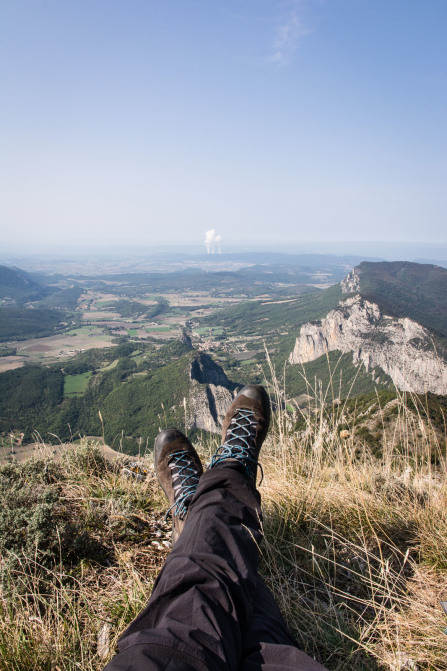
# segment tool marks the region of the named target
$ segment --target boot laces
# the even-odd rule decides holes
[[[184,451],[179,451],[172,454],[168,464],[172,474],[174,495],[174,504],[170,506],[166,513],[165,517],[166,521],[170,512],[181,520],[185,518],[188,511],[188,506],[191,499],[195,493],[199,482],[199,475],[197,469],[188,452]]]
[[[253,455],[255,445],[257,421],[253,410],[240,409],[231,421],[226,437],[225,443],[221,445],[213,456],[210,463],[210,469],[226,459],[234,459],[241,462],[244,466],[248,476],[254,479],[258,466],[261,472],[261,483],[263,478],[263,471],[262,467]]]

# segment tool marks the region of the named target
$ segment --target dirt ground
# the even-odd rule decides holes
[[[7,357],[0,357],[0,373],[10,370],[13,370],[22,366],[23,366],[23,359],[18,356],[9,356]]]
[[[104,311],[97,311],[93,310],[89,311],[88,310],[83,313],[83,321],[94,320],[117,319],[121,316],[117,312],[102,310]]]
[[[25,362],[34,363],[52,363],[58,361],[63,361],[67,358],[75,355],[82,351],[93,348],[101,348],[113,346],[109,337],[99,332],[92,332],[83,332],[73,335],[67,333],[58,335],[21,341],[12,342],[9,344],[17,349],[17,355],[12,357],[0,357],[0,372],[17,368],[23,366]]]
[[[72,443],[62,443],[58,445],[50,445],[42,443],[33,443],[17,447],[16,445],[12,451],[11,445],[0,447],[0,464],[15,461],[21,462],[33,458],[41,458],[51,456],[57,458],[61,458],[67,449],[73,449]],[[111,461],[123,455],[108,446],[98,443],[98,448],[107,460]],[[95,440],[101,441],[97,437]]]

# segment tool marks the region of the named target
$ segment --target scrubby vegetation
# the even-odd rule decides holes
[[[159,566],[167,552],[168,532],[160,506],[160,495],[152,476],[143,482],[127,479],[121,473],[123,462],[107,463],[95,445],[85,443],[71,449],[61,464],[47,458],[20,464],[10,464],[0,468],[0,490],[1,506],[0,521],[1,581],[0,604],[0,670],[31,671],[37,669],[102,669],[121,629],[136,613],[145,600]],[[106,631],[104,646],[99,648],[100,638]]]
[[[2,307],[0,307],[0,342],[15,340],[21,340],[32,337],[40,337],[49,336],[61,330],[63,327],[64,314],[56,310],[47,308]]]
[[[0,374],[0,432],[7,437],[11,431],[23,432],[25,442],[30,442],[36,431],[48,441],[70,440],[73,435],[103,435],[110,445],[132,454],[139,453],[141,444],[152,444],[160,424],[159,414],[173,422],[183,415],[183,398],[189,394],[189,369],[191,358],[199,354],[179,341],[172,341],[159,349],[143,343],[123,343],[109,350],[92,349],[63,364],[64,368],[57,364],[47,367],[32,365]],[[104,419],[103,425],[99,417],[99,412]]]
[[[42,300],[40,304],[52,308],[57,308],[72,311],[76,309],[79,299],[83,292],[82,288],[78,286],[74,286],[59,290]]]
[[[289,329],[297,329],[306,322],[320,319],[336,306],[342,295],[340,285],[335,285],[323,291],[316,291],[297,298],[280,301],[263,300],[239,303],[221,310],[215,315],[203,320],[203,324],[226,329],[238,335],[261,336],[265,337],[274,334],[283,332]]]
[[[378,395],[341,403],[314,390],[313,407],[303,413],[283,412],[287,400],[276,381],[270,386],[276,409],[272,428],[262,452],[264,523],[261,570],[301,647],[333,671],[419,670],[446,671],[446,618],[438,602],[447,596],[447,512],[446,436],[440,429],[445,407],[438,398],[428,398],[424,405],[419,397],[382,392]],[[108,463],[93,444],[71,447],[62,463],[49,460],[7,465],[0,468],[2,585],[0,604],[0,670],[28,671],[35,668],[100,670],[114,653],[117,638],[145,603],[168,549],[168,528],[163,521],[164,503],[150,467],[146,478],[138,481],[124,476],[121,461]],[[382,418],[382,450],[375,450],[358,435],[358,417]],[[196,443],[205,462],[217,444],[217,439],[206,435]],[[389,415],[394,423],[392,432],[386,430]]]

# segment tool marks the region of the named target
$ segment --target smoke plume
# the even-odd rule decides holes
[[[221,246],[222,236],[217,234],[215,229],[209,229],[205,234],[205,244],[208,254],[215,254],[216,247],[219,254],[221,253]]]

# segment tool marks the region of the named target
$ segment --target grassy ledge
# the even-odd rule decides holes
[[[287,398],[274,378],[270,390],[276,401],[273,425],[261,455],[265,476],[260,489],[263,498],[265,539],[261,547],[261,571],[301,647],[331,670],[447,670],[447,619],[438,602],[447,598],[447,488],[445,436],[434,430],[423,406],[408,396],[398,396],[394,403],[393,426],[384,423],[382,450],[373,450],[356,435],[356,414],[345,404],[331,404],[314,394],[309,413],[283,411]],[[164,521],[164,501],[146,457],[147,477],[140,480],[123,476],[124,457],[108,463],[95,444],[85,442],[69,449],[63,461],[45,458],[21,463],[10,463],[0,468],[0,537],[2,590],[0,597],[0,670],[101,670],[114,653],[118,637],[148,599],[155,577],[169,551],[169,526]],[[215,437],[204,435],[197,443],[204,462],[216,447]]]

